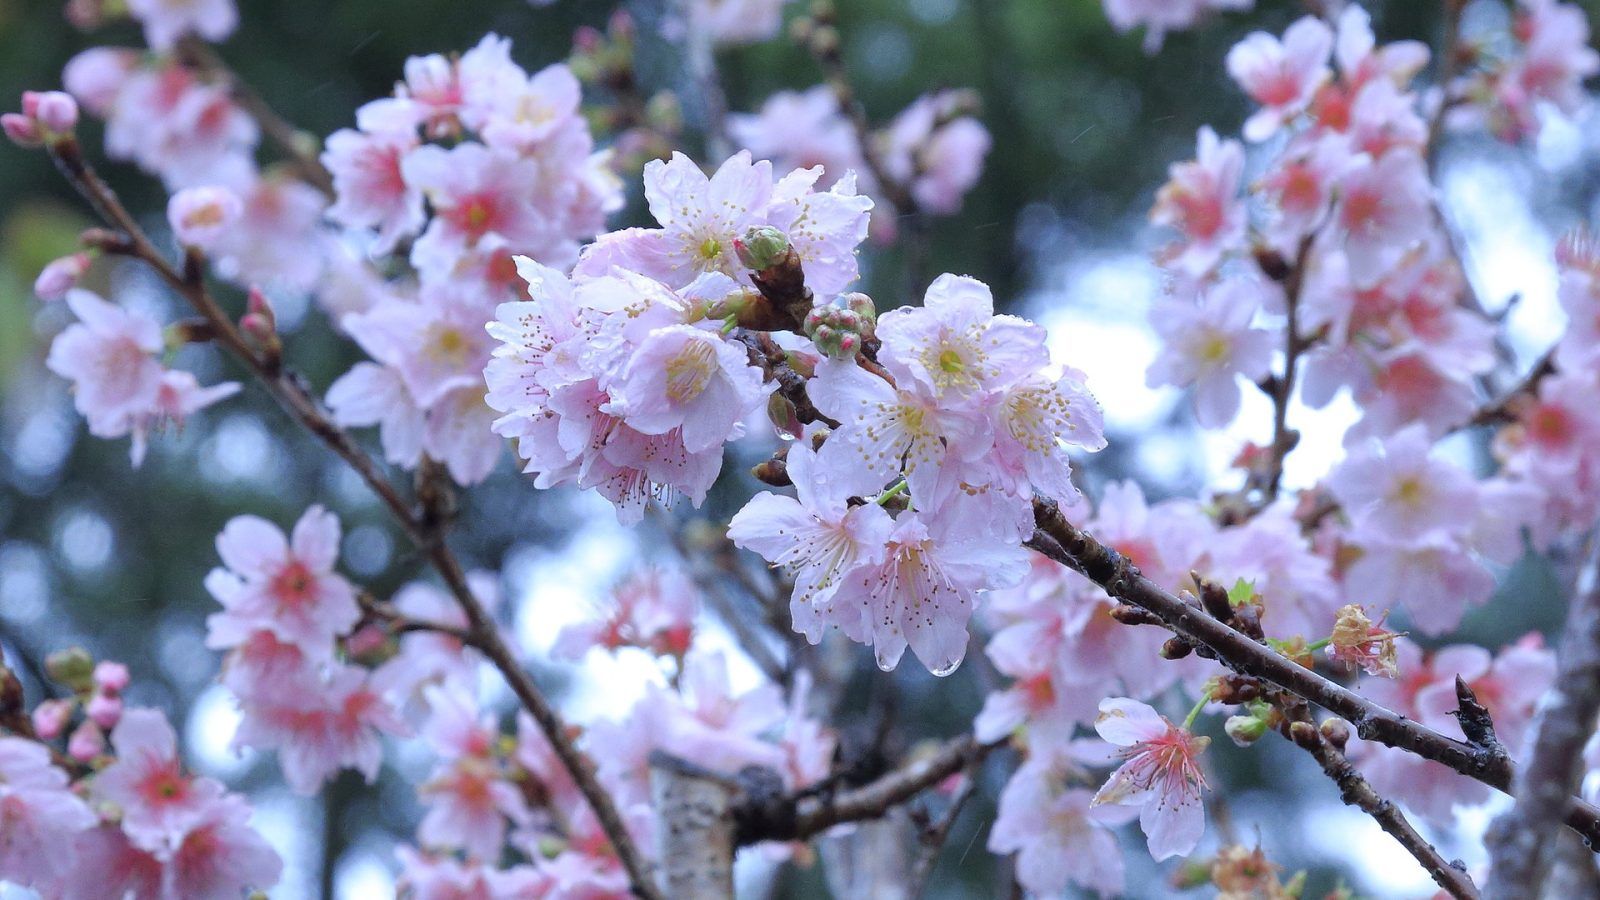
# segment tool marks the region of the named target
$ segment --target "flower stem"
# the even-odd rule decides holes
[[[902,478],[875,498],[874,503],[881,506],[890,500],[899,495],[906,492],[908,488],[908,482]]]
[[[1204,691],[1196,703],[1187,715],[1183,723],[1184,730],[1191,731],[1194,723],[1207,703],[1211,702],[1210,691]]]

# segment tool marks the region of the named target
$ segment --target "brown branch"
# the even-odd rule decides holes
[[[1339,789],[1342,801],[1367,813],[1417,860],[1442,890],[1458,900],[1474,900],[1479,894],[1469,875],[1455,864],[1446,862],[1434,847],[1420,835],[1393,803],[1379,795],[1343,754],[1310,720],[1309,715],[1302,707],[1299,720],[1289,723],[1288,735],[1293,742],[1308,752]]]
[[[744,845],[771,840],[783,841],[806,840],[838,824],[875,819],[953,774],[978,764],[1000,744],[982,744],[969,734],[948,741],[931,754],[914,760],[859,788],[817,796],[801,793],[770,800],[745,797],[735,805],[733,812],[738,824],[738,844]]]
[[[66,139],[50,145],[50,154],[60,170],[108,224],[126,236],[128,254],[146,264],[208,322],[218,342],[243,365],[290,416],[353,468],[384,504],[413,543],[425,553],[468,620],[466,633],[496,668],[540,728],[588,802],[629,877],[633,892],[650,900],[661,898],[645,858],[639,853],[613,801],[595,777],[593,766],[570,739],[566,725],[505,643],[495,622],[471,591],[459,560],[445,541],[441,523],[407,503],[379,471],[375,462],[346,432],[333,423],[299,377],[279,367],[273,356],[257,352],[211,295],[197,265],[174,266],[157,249],[116,196],[85,161],[76,140]]]
[[[1506,756],[1447,737],[1414,720],[1398,714],[1285,658],[1274,650],[1172,594],[1144,576],[1123,557],[1067,521],[1053,502],[1036,498],[1034,506],[1038,529],[1027,545],[1088,577],[1113,597],[1154,614],[1169,629],[1208,652],[1234,671],[1261,679],[1317,705],[1348,721],[1362,738],[1412,752],[1503,791],[1510,791],[1514,770]],[[1595,845],[1600,846],[1600,808],[1574,796],[1566,801],[1565,822]]]
[[[1270,450],[1270,467],[1264,489],[1264,505],[1269,504],[1278,497],[1286,459],[1298,440],[1298,435],[1289,429],[1287,419],[1289,406],[1294,394],[1300,354],[1306,347],[1299,335],[1299,311],[1301,292],[1306,279],[1310,254],[1316,231],[1303,237],[1298,247],[1292,269],[1287,274],[1284,284],[1286,312],[1285,365],[1283,376],[1275,381],[1275,389],[1272,396],[1274,406],[1273,435]]]
[[[1542,881],[1550,867],[1551,848],[1568,797],[1576,788],[1583,772],[1582,753],[1600,710],[1600,582],[1600,542],[1595,543],[1570,609],[1559,648],[1557,676],[1535,722],[1530,755],[1514,783],[1516,806],[1496,820],[1486,837],[1491,860],[1490,893],[1496,898],[1516,900],[1538,898]]]
[[[1541,381],[1556,372],[1554,360],[1555,351],[1553,347],[1542,356],[1518,383],[1498,398],[1483,405],[1468,420],[1455,430],[1472,426],[1498,425],[1510,423],[1517,418],[1517,405],[1525,399],[1536,396]]]

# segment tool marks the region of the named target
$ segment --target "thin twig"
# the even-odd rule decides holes
[[[907,896],[913,898],[921,897],[926,890],[935,866],[954,826],[967,802],[975,794],[977,783],[977,770],[982,760],[974,759],[964,771],[962,781],[950,798],[946,809],[940,817],[923,828],[919,835],[921,850],[912,865]]]
[[[1298,332],[1300,298],[1306,278],[1311,249],[1316,232],[1304,236],[1299,245],[1293,266],[1284,283],[1286,312],[1285,365],[1283,376],[1276,381],[1276,389],[1272,397],[1274,405],[1273,436],[1270,451],[1271,466],[1264,491],[1265,504],[1269,504],[1278,497],[1285,463],[1297,440],[1287,426],[1288,409],[1295,390],[1299,357],[1305,348]]]
[[[1218,661],[1239,673],[1256,677],[1317,705],[1348,721],[1362,738],[1412,752],[1502,791],[1510,791],[1515,772],[1506,756],[1446,736],[1382,706],[1300,665],[1170,593],[1143,575],[1123,557],[1067,521],[1053,502],[1035,499],[1035,513],[1038,529],[1027,545],[1088,577],[1113,597],[1154,614],[1170,630],[1214,654]],[[1566,824],[1600,847],[1600,809],[1581,798],[1570,797],[1565,811]]]
[[[1595,541],[1572,601],[1559,648],[1557,675],[1535,721],[1530,755],[1515,782],[1516,806],[1495,821],[1486,838],[1491,859],[1490,894],[1498,900],[1532,900],[1540,895],[1540,886],[1549,867],[1550,848],[1568,796],[1575,790],[1582,773],[1582,754],[1600,710],[1600,541]]]
[[[1378,794],[1338,748],[1325,737],[1302,708],[1300,721],[1291,722],[1288,729],[1291,740],[1310,754],[1339,789],[1342,802],[1365,812],[1410,853],[1444,891],[1458,900],[1475,900],[1480,894],[1465,871],[1446,861],[1432,845],[1421,836],[1392,802]]]
[[[505,643],[495,622],[471,591],[459,560],[443,538],[441,523],[412,508],[378,470],[376,463],[346,432],[333,423],[299,377],[279,367],[274,357],[258,353],[211,295],[204,282],[201,262],[192,253],[181,271],[159,252],[118,198],[85,161],[75,140],[69,139],[50,145],[51,155],[58,167],[106,222],[127,238],[127,254],[145,263],[208,322],[217,341],[244,366],[278,403],[297,421],[351,467],[386,506],[411,541],[425,553],[467,618],[467,635],[497,669],[539,727],[589,803],[629,877],[633,892],[650,900],[661,897],[646,859],[639,853],[613,801],[595,777],[593,766],[574,744],[563,721]]]

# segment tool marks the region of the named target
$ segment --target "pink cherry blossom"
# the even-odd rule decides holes
[[[848,476],[828,470],[810,448],[798,443],[789,448],[786,467],[796,489],[796,499],[763,491],[751,499],[729,524],[728,537],[738,546],[757,552],[774,565],[787,566],[794,574],[795,584],[790,603],[793,626],[813,643],[820,641],[825,622],[819,614],[850,572],[859,566],[881,563],[892,525],[889,515],[875,502],[852,507],[846,502],[854,492]]]
[[[1228,72],[1262,108],[1245,123],[1243,133],[1247,140],[1259,142],[1271,137],[1279,128],[1307,108],[1321,82],[1331,75],[1328,63],[1334,40],[1333,31],[1318,18],[1306,17],[1298,20],[1285,31],[1282,42],[1265,32],[1253,32],[1229,51],[1226,61]]]
[[[1057,895],[1073,885],[1107,896],[1124,891],[1123,859],[1112,828],[1131,818],[1131,812],[1115,806],[1094,806],[1092,791],[1070,784],[1083,773],[1062,752],[1040,747],[1013,775],[1000,795],[998,812],[988,840],[989,849],[997,853],[1017,852],[1017,877],[1020,884],[1034,894]]]
[[[1197,158],[1193,161],[1173,164],[1170,169],[1170,179],[1160,190],[1150,215],[1153,222],[1179,231],[1179,240],[1167,252],[1171,265],[1190,276],[1199,277],[1213,270],[1226,254],[1240,246],[1245,235],[1246,211],[1238,196],[1244,161],[1243,148],[1237,141],[1220,139],[1209,126],[1199,131]]]
[[[1152,54],[1160,49],[1168,32],[1188,29],[1195,26],[1208,16],[1221,10],[1246,10],[1253,6],[1255,0],[1102,0],[1106,15],[1115,29],[1121,34],[1141,25],[1145,27],[1144,51]]]
[[[602,647],[612,651],[625,646],[641,647],[657,655],[681,657],[689,649],[694,633],[694,623],[701,606],[701,594],[698,586],[681,572],[674,569],[645,569],[631,575],[611,592],[608,606],[600,617],[565,627],[557,636],[552,652],[559,657],[578,660],[592,647]]]
[[[169,897],[229,899],[249,890],[266,890],[278,882],[284,865],[277,853],[261,834],[249,824],[252,810],[241,796],[229,794],[208,805],[165,862],[165,882]]]
[[[1395,267],[1412,247],[1426,235],[1431,225],[1431,207],[1428,181],[1421,156],[1406,150],[1396,150],[1367,165],[1354,167],[1341,181],[1339,200],[1333,218],[1334,227],[1348,256],[1351,276],[1357,287],[1369,287]]]
[[[70,788],[67,774],[52,764],[48,750],[43,744],[17,737],[0,737],[0,836],[0,879],[27,887],[44,887],[71,868],[74,855],[64,851],[78,835],[98,824],[98,818]]]
[[[434,213],[425,233],[414,243],[410,259],[419,270],[448,271],[459,254],[489,235],[496,235],[515,245],[535,245],[544,240],[546,227],[535,205],[533,193],[538,181],[538,168],[532,161],[473,143],[464,143],[447,150],[430,144],[407,153],[400,166],[406,183],[425,194]]]
[[[791,0],[693,0],[686,5],[687,22],[682,26],[690,31],[703,33],[713,42],[719,44],[744,44],[760,42],[775,37],[781,29],[783,9]]]
[[[674,289],[688,285],[696,276],[713,271],[735,276],[744,270],[735,257],[734,242],[753,227],[765,224],[765,214],[772,197],[773,183],[771,164],[765,161],[753,162],[748,151],[731,156],[709,179],[689,157],[675,152],[670,161],[651,160],[644,169],[645,196],[659,229],[632,229],[603,236],[584,251],[575,275],[604,275],[612,265],[623,263],[625,267],[660,280]]]
[[[1344,506],[1356,531],[1399,541],[1423,540],[1433,534],[1455,532],[1469,521],[1477,496],[1470,474],[1431,454],[1432,442],[1422,426],[1411,426],[1385,441],[1371,440],[1357,448],[1329,477],[1328,486]]]
[[[264,697],[243,706],[244,718],[234,739],[235,746],[278,751],[285,781],[296,793],[314,795],[326,780],[342,768],[355,768],[370,782],[375,779],[382,760],[381,733],[404,734],[406,727],[369,684],[364,670],[338,664],[314,690]]]
[[[1175,298],[1157,304],[1150,311],[1151,324],[1167,346],[1147,372],[1147,383],[1152,386],[1167,384],[1194,387],[1194,407],[1197,419],[1203,427],[1218,428],[1229,424],[1238,413],[1240,401],[1239,376],[1255,382],[1269,374],[1275,341],[1271,331],[1251,325],[1262,306],[1266,292],[1261,284],[1246,277],[1233,277],[1204,291],[1194,303]]]
[[[909,512],[897,518],[884,549],[883,562],[863,564],[845,576],[822,612],[824,619],[838,625],[849,638],[873,646],[879,668],[893,670],[908,646],[929,671],[937,675],[951,674],[964,658],[968,642],[967,624],[979,591],[1016,584],[1027,570],[1027,558],[1020,546],[998,543],[983,516],[948,511],[935,517]]]
[[[861,156],[860,144],[850,123],[839,108],[837,97],[828,85],[818,85],[802,92],[781,91],[768,96],[758,114],[731,114],[728,123],[731,137],[757,158],[771,161],[776,169],[807,169],[821,165],[823,173],[817,184],[824,189],[852,170],[865,179],[865,163]],[[863,184],[867,191],[871,194],[871,185]]]
[[[1197,758],[1209,746],[1209,739],[1172,724],[1146,704],[1116,697],[1102,701],[1095,729],[1104,740],[1123,748],[1123,763],[1093,798],[1092,805],[1111,804],[1140,807],[1140,822],[1153,857],[1158,861],[1191,853],[1203,834],[1205,811],[1202,795],[1208,784]]]
[[[328,211],[329,218],[349,228],[375,228],[379,237],[373,248],[376,253],[388,252],[399,241],[420,231],[424,218],[421,192],[406,181],[401,169],[402,161],[417,142],[413,134],[383,132],[371,134],[343,128],[329,136],[321,160],[331,174],[337,199]]]
[[[214,246],[219,238],[238,221],[243,212],[243,203],[236,194],[226,188],[214,187],[196,187],[183,189],[172,196],[168,206],[168,221],[180,245],[206,250]]]
[[[210,42],[219,42],[233,32],[238,22],[238,13],[233,0],[127,0],[128,12],[143,24],[146,39],[152,50],[163,51],[171,49],[180,38],[188,34],[194,34]]]
[[[339,549],[340,527],[336,516],[319,506],[312,506],[299,518],[289,539],[272,523],[250,514],[233,518],[218,536],[216,543],[225,568],[214,569],[206,578],[207,588],[224,609],[211,617],[212,645],[222,647],[216,640],[220,632],[237,633],[245,627],[272,631],[285,641],[299,643],[308,654],[327,656],[334,638],[347,634],[361,616],[352,585],[334,571]]]
[[[208,807],[219,801],[224,789],[212,779],[186,776],[177,755],[176,735],[163,713],[153,709],[131,709],[124,715],[110,736],[118,760],[98,774],[93,783],[94,794],[100,801],[114,804],[121,811],[122,827],[137,846],[153,852],[177,848],[184,836],[202,820]]]
[[[87,418],[91,434],[108,438],[128,434],[137,416],[154,405],[164,369],[155,357],[164,348],[159,324],[145,315],[113,305],[86,290],[72,290],[67,295],[67,304],[79,321],[66,329],[53,341],[46,365],[55,373],[73,382],[75,407]]]
[[[888,128],[884,140],[883,165],[889,177],[907,185],[918,207],[933,215],[953,215],[960,211],[965,196],[976,184],[993,141],[987,129],[973,117],[959,113],[963,102],[958,92],[945,91],[922,95],[897,116]]]
[[[738,423],[761,403],[767,393],[761,370],[750,364],[745,346],[722,339],[715,333],[687,325],[676,325],[653,330],[635,350],[612,391],[613,404],[631,428],[647,435],[660,435],[680,429],[685,450],[695,453],[721,446],[733,434]]]

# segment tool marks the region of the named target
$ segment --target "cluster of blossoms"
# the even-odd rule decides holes
[[[565,65],[552,65],[530,76],[510,59],[510,41],[491,34],[457,60],[438,55],[411,58],[393,97],[370,102],[357,112],[358,128],[331,135],[322,160],[332,174],[336,198],[328,216],[347,229],[364,234],[373,254],[387,254],[406,242],[415,279],[370,284],[365,291],[345,292],[331,307],[341,326],[371,356],[334,384],[327,397],[339,425],[379,426],[386,458],[411,469],[425,456],[444,463],[458,484],[481,482],[501,456],[501,443],[488,429],[494,415],[483,403],[482,371],[492,344],[482,328],[517,282],[514,254],[564,268],[576,261],[578,242],[601,231],[607,214],[621,206],[620,186],[579,111],[580,83]]]
[[[1600,72],[1600,54],[1589,46],[1590,28],[1583,10],[1575,5],[1549,0],[1517,0],[1508,48],[1500,34],[1484,35],[1480,41],[1467,41],[1462,49],[1472,67],[1449,87],[1451,97],[1461,100],[1449,113],[1452,125],[1482,126],[1504,140],[1519,140],[1538,133],[1541,125],[1540,106],[1547,103],[1563,115],[1577,112],[1585,103],[1584,80]]]
[[[1239,378],[1279,391],[1274,362],[1285,345],[1302,358],[1298,399],[1318,407],[1347,390],[1363,414],[1346,435],[1347,458],[1302,496],[1250,501],[1289,448],[1247,447],[1236,464],[1246,471],[1247,493],[1219,496],[1212,505],[1175,498],[1148,510],[1137,487],[1109,484],[1087,529],[1171,592],[1205,581],[1240,585],[1230,596],[1252,608],[1260,630],[1286,654],[1312,664],[1307,650],[1325,646],[1331,662],[1362,668],[1367,696],[1447,734],[1458,734],[1454,677],[1459,673],[1490,710],[1505,746],[1519,754],[1536,700],[1554,677],[1553,656],[1531,639],[1492,657],[1479,647],[1456,646],[1427,655],[1384,623],[1391,608],[1425,635],[1446,635],[1497,586],[1493,569],[1516,560],[1527,536],[1537,550],[1590,523],[1594,427],[1597,254],[1585,235],[1560,248],[1561,300],[1572,321],[1566,336],[1536,373],[1537,387],[1494,409],[1476,382],[1497,365],[1494,322],[1476,305],[1434,204],[1426,157],[1432,115],[1442,115],[1409,85],[1429,56],[1417,42],[1376,45],[1364,10],[1351,5],[1332,27],[1317,18],[1301,19],[1281,37],[1253,33],[1228,54],[1227,70],[1259,106],[1244,126],[1244,138],[1263,146],[1256,179],[1245,185],[1246,147],[1203,128],[1196,160],[1175,165],[1151,216],[1179,236],[1158,254],[1172,291],[1150,311],[1164,348],[1149,372],[1149,383],[1192,387],[1196,418],[1203,428],[1228,427],[1241,409]],[[989,657],[1013,685],[990,696],[975,726],[980,740],[1025,734],[1029,758],[1008,789],[990,846],[1018,852],[1023,885],[1040,892],[1060,891],[1068,882],[1103,892],[1120,888],[1120,874],[1100,865],[1067,870],[1059,863],[1104,841],[1086,769],[1099,761],[1093,749],[1063,755],[1080,727],[1091,723],[1128,758],[1097,799],[1139,805],[1153,855],[1188,854],[1202,835],[1204,776],[1195,761],[1205,742],[1144,707],[1179,683],[1207,702],[1217,667],[1189,656],[1160,630],[1124,626],[1112,598],[1085,577],[1041,560],[1019,587],[995,593]],[[1524,55],[1506,59],[1494,78],[1541,85],[1529,98],[1575,108],[1579,82],[1594,66],[1581,20],[1558,39],[1548,32],[1582,15],[1569,6],[1525,3],[1516,32]],[[1445,824],[1456,806],[1483,803],[1484,786],[1402,751],[1362,741],[1350,750],[1376,789]],[[1479,478],[1435,449],[1437,440],[1476,421],[1508,423],[1493,440],[1501,471]],[[1229,721],[1229,734],[1246,744],[1270,727],[1264,708]],[[1456,88],[1479,112],[1502,113],[1514,103]],[[1157,655],[1181,658],[1158,668],[1147,665]]]
[[[0,880],[33,889],[48,897],[75,900],[113,896],[224,898],[274,886],[282,870],[282,860],[250,823],[250,805],[214,779],[186,773],[178,756],[176,734],[163,712],[150,708],[124,708],[121,695],[131,682],[127,667],[106,660],[97,664],[81,650],[52,654],[45,667],[52,681],[72,691],[67,697],[42,700],[30,713],[8,702],[0,751]],[[20,700],[21,688],[11,673],[4,672],[7,696]]]
[[[71,140],[79,103],[107,121],[107,153],[155,173],[174,192],[167,214],[188,266],[208,260],[221,277],[315,292],[335,322],[368,356],[327,394],[335,426],[378,428],[385,458],[405,469],[440,462],[458,484],[482,482],[506,438],[539,488],[573,485],[606,498],[625,524],[638,524],[652,501],[700,506],[721,474],[729,445],[747,438],[778,449],[756,472],[776,488],[753,496],[729,522],[726,536],[791,578],[793,630],[815,645],[831,630],[872,648],[878,666],[893,669],[908,649],[936,676],[954,671],[969,648],[969,623],[985,598],[986,656],[1011,684],[988,695],[973,730],[982,745],[1010,740],[1026,754],[1002,794],[988,846],[1018,856],[1018,880],[1033,893],[1124,888],[1113,829],[1136,815],[1157,861],[1195,851],[1204,834],[1209,739],[1192,729],[1207,707],[1238,707],[1224,731],[1242,746],[1275,729],[1292,733],[1274,689],[1221,667],[1098,584],[1025,548],[1037,545],[1035,509],[1063,506],[1140,574],[1269,651],[1311,668],[1361,669],[1365,696],[1444,734],[1455,734],[1459,678],[1515,754],[1555,665],[1535,636],[1494,653],[1468,645],[1426,652],[1386,625],[1392,609],[1406,626],[1434,638],[1488,600],[1495,573],[1524,549],[1556,547],[1600,505],[1600,248],[1580,235],[1562,245],[1560,298],[1572,325],[1526,390],[1487,408],[1479,383],[1502,361],[1436,207],[1428,158],[1440,122],[1480,121],[1506,139],[1531,133],[1539,103],[1571,112],[1600,63],[1575,8],[1524,0],[1505,55],[1469,47],[1473,67],[1435,97],[1413,84],[1429,53],[1417,42],[1377,45],[1365,11],[1304,18],[1280,36],[1252,33],[1228,54],[1226,68],[1258,107],[1243,126],[1260,176],[1245,184],[1247,146],[1204,128],[1195,159],[1175,165],[1150,217],[1178,234],[1158,255],[1171,293],[1151,310],[1164,347],[1147,380],[1192,389],[1195,417],[1206,428],[1231,426],[1241,409],[1241,376],[1281,405],[1274,446],[1245,448],[1244,489],[1152,504],[1134,482],[1106,484],[1096,504],[1081,498],[1068,450],[1105,446],[1101,414],[1083,374],[1053,359],[1040,326],[996,310],[988,286],[970,277],[942,275],[916,306],[880,311],[852,291],[873,211],[954,214],[977,181],[992,141],[960,91],[921,96],[877,135],[844,110],[833,85],[769,99],[758,114],[732,117],[730,136],[746,147],[710,173],[680,152],[642,167],[652,227],[606,230],[622,203],[621,138],[599,150],[583,110],[580,75],[566,64],[528,74],[493,33],[459,57],[413,57],[391,96],[364,105],[319,159],[332,183],[328,194],[254,160],[260,135],[226,77],[184,36],[225,37],[237,18],[230,0],[129,0],[153,52],[89,50],[68,65],[68,94],[29,94],[5,132],[25,146]],[[224,653],[222,682],[238,700],[236,748],[276,752],[286,784],[313,795],[342,769],[374,781],[384,763],[385,737],[420,735],[430,769],[415,787],[425,812],[400,856],[402,892],[414,897],[628,896],[630,877],[585,783],[592,774],[640,848],[657,847],[651,771],[660,753],[778,790],[819,792],[834,771],[837,737],[810,715],[810,680],[736,690],[728,659],[700,638],[701,597],[696,583],[675,570],[639,570],[594,619],[564,629],[554,655],[581,660],[591,650],[639,649],[668,664],[627,715],[563,734],[524,712],[508,723],[483,690],[499,576],[478,571],[457,596],[421,580],[377,601],[337,572],[341,528],[322,507],[307,509],[289,534],[255,516],[226,524],[205,586],[222,609],[208,619],[207,646]],[[63,670],[71,696],[0,724],[0,876],[51,896],[231,896],[275,883],[282,863],[249,823],[249,807],[214,780],[185,774],[165,715],[124,705],[127,670],[77,661]],[[48,367],[73,382],[77,407],[98,437],[132,436],[136,464],[155,425],[178,421],[238,388],[204,387],[161,355],[189,338],[74,287],[92,257],[58,259],[39,277],[78,319],[54,340]],[[1488,788],[1408,752],[1359,741],[1348,747],[1374,788],[1447,823],[1459,805],[1482,804]],[[1298,497],[1280,491],[1291,399],[1314,407],[1348,391],[1362,418],[1345,435],[1346,456]],[[683,19],[692,53],[773,36],[785,0],[690,3]],[[1171,31],[1252,0],[1106,0],[1117,29],[1144,27],[1150,49]],[[1437,448],[1441,438],[1474,424],[1496,424],[1497,473],[1483,479]],[[1226,850],[1211,877],[1283,889],[1254,858]],[[254,289],[239,340],[277,347],[271,305]],[[578,67],[606,65],[607,39],[592,39]],[[1196,701],[1185,720],[1158,712],[1179,694]],[[569,770],[569,737],[596,764]]]
[[[740,153],[709,178],[684,156],[648,165],[645,172],[646,196],[661,228],[613,231],[586,248],[571,277],[526,258],[518,259],[532,300],[502,304],[488,330],[498,342],[486,372],[489,404],[504,414],[493,425],[496,433],[516,439],[518,452],[541,488],[569,482],[594,489],[614,503],[623,522],[638,522],[653,495],[667,502],[680,493],[698,506],[721,469],[724,443],[744,435],[748,418],[761,410],[770,390],[747,348],[725,328],[726,310],[753,294],[735,246],[754,227],[778,228],[822,286],[840,290],[856,277],[855,247],[864,239],[871,202],[844,180],[825,193],[812,190],[821,169],[799,170],[774,182],[771,165]]]

